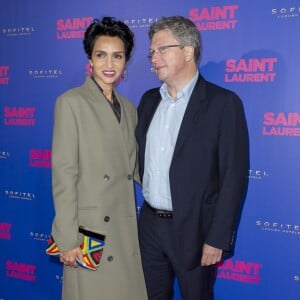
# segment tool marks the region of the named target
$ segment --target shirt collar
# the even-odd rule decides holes
[[[185,99],[189,99],[191,95],[199,76],[199,72],[197,71],[193,78],[188,83],[182,90],[177,93],[175,102],[181,101],[180,100],[181,98]],[[174,103],[174,99],[169,95],[166,83],[163,83],[159,90],[162,98],[162,100],[171,101]]]

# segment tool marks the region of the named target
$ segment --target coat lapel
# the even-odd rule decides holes
[[[101,109],[102,113],[101,115],[105,117],[109,125],[111,130],[111,134],[120,134],[120,139],[114,139],[119,143],[116,147],[120,147],[120,140],[125,147],[127,152],[129,153],[130,145],[132,141],[129,136],[129,131],[127,121],[128,123],[128,118],[122,99],[115,89],[114,92],[120,104],[121,114],[121,118],[119,123],[110,105],[103,95],[99,90],[99,89],[93,80],[88,76],[83,86],[88,96],[88,100],[97,103],[97,109]]]
[[[89,77],[88,76],[83,86],[88,96],[88,100],[92,101],[93,102],[97,102],[97,105],[100,105],[102,111],[106,111],[104,115],[108,118],[113,119],[114,123],[118,123],[113,111],[110,106],[107,99],[104,96],[100,91],[95,82]]]
[[[118,124],[121,131],[123,141],[126,147],[128,154],[130,154],[130,150],[132,147],[132,141],[130,136],[129,135],[130,129],[128,128],[129,124],[129,122],[126,109],[120,96],[115,90],[114,92],[120,104],[121,114],[120,124]]]

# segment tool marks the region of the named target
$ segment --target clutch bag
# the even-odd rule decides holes
[[[105,244],[105,235],[91,230],[81,226],[79,228],[79,232],[83,234],[83,241],[79,248],[81,248],[85,265],[81,263],[77,257],[76,262],[82,267],[91,270],[96,270],[99,266]],[[59,256],[59,250],[57,245],[54,240],[52,234],[48,241],[46,252],[48,255],[55,256]]]

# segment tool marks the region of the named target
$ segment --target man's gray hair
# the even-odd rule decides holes
[[[202,53],[202,40],[201,35],[195,24],[190,20],[182,16],[172,16],[170,17],[163,17],[156,22],[152,24],[148,33],[151,40],[154,34],[160,31],[167,29],[171,31],[175,38],[179,43],[180,45],[185,46],[192,46],[194,49],[194,60],[197,65],[200,61]]]

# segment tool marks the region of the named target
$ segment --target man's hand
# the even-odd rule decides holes
[[[204,244],[202,254],[201,262],[201,266],[207,266],[215,264],[221,261],[222,254],[223,250],[207,245],[209,244]]]
[[[80,248],[81,247],[78,247],[74,249],[69,251],[61,252],[60,255],[60,261],[65,265],[75,267],[79,266],[78,265],[76,261],[76,257],[83,263],[81,264],[85,264],[83,258],[82,252]]]

